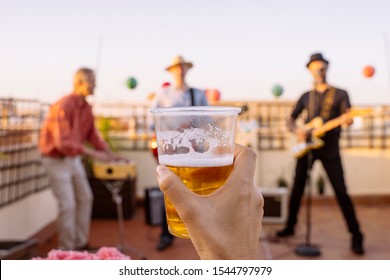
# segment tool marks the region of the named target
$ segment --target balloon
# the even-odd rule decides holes
[[[373,66],[367,65],[369,66],[365,66],[363,69],[363,75],[368,78],[370,78],[374,76],[375,72],[375,68]]]
[[[214,103],[220,100],[221,94],[219,90],[217,89],[206,89],[205,91],[206,97],[209,103]]]
[[[153,101],[156,96],[156,93],[154,92],[152,92],[148,94],[147,98],[149,101]]]
[[[283,87],[281,85],[277,84],[273,86],[272,89],[272,94],[276,97],[280,97],[283,93]]]
[[[133,77],[129,77],[126,82],[126,84],[129,89],[133,89],[136,88],[137,84],[137,80]]]
[[[162,88],[166,88],[170,86],[171,85],[170,82],[165,82],[162,84]]]

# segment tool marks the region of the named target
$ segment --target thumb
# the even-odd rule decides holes
[[[170,200],[175,206],[179,213],[185,209],[190,209],[190,204],[192,204],[195,200],[194,196],[197,196],[193,192],[189,190],[178,176],[176,175],[164,165],[158,165],[156,169],[157,173],[157,179],[161,190]]]

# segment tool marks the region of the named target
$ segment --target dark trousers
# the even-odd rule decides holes
[[[338,154],[331,157],[321,156],[317,155],[316,151],[313,151],[311,158],[311,166],[315,160],[319,159],[322,163],[334,190],[338,203],[348,227],[349,232],[354,235],[361,235],[353,204],[348,194],[344,179],[343,170],[340,155]],[[297,221],[297,217],[301,203],[302,198],[306,184],[307,176],[307,172],[309,165],[309,156],[307,155],[297,160],[295,172],[295,176],[292,190],[289,203],[289,211],[287,223],[287,228],[293,229]]]

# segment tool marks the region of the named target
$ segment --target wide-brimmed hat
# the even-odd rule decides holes
[[[311,63],[315,61],[322,61],[326,63],[327,64],[329,64],[329,61],[323,58],[323,57],[321,53],[315,53],[311,55],[310,58],[309,62],[306,65],[307,69]]]
[[[165,69],[168,71],[172,68],[178,65],[183,65],[187,67],[187,69],[189,69],[193,67],[193,63],[191,62],[185,61],[185,60],[182,56],[178,55],[173,58],[171,65],[170,65]]]

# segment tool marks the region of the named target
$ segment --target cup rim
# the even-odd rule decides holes
[[[233,115],[237,114],[241,112],[241,107],[221,106],[189,106],[187,107],[177,107],[151,108],[150,111],[151,113],[159,115]]]

